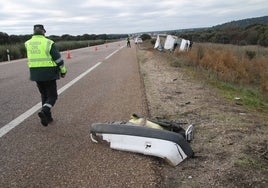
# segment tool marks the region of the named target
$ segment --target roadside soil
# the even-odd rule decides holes
[[[161,118],[179,122],[185,128],[190,124],[194,124],[195,128],[194,140],[190,143],[195,153],[195,157],[187,159],[175,167],[171,167],[163,160],[157,158],[157,171],[162,178],[159,187],[222,187],[268,187],[268,115],[245,107],[242,102],[233,101],[229,101],[225,99],[213,88],[206,83],[205,79],[198,78],[192,74],[195,69],[188,69],[177,60],[172,53],[155,51],[149,43],[143,43],[136,46],[140,66],[140,70],[144,81],[149,111],[150,118]]]

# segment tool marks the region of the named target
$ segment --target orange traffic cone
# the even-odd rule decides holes
[[[99,50],[98,49],[98,47],[95,47],[95,51]]]
[[[69,49],[67,52],[66,58],[69,59],[71,58],[71,55]]]

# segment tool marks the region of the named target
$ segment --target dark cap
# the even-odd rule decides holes
[[[34,31],[41,30],[43,30],[46,34],[46,30],[45,30],[43,25],[39,24],[35,25],[34,26]]]

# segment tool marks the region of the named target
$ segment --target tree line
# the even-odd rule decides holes
[[[268,24],[253,24],[246,27],[238,27],[240,26],[229,24],[231,25],[225,25],[224,27],[220,28],[210,28],[206,29],[198,30],[183,32],[174,32],[171,34],[187,39],[191,40],[195,42],[203,42],[218,43],[225,44],[246,45],[258,45],[266,47],[268,47]]]
[[[114,40],[122,38],[125,38],[129,35],[123,34],[98,34],[100,35],[93,34],[89,34],[79,35],[75,36],[67,34],[65,34],[61,36],[53,35],[48,36],[48,38],[56,42],[61,41],[74,41],[99,40]],[[13,44],[23,43],[29,39],[30,39],[32,35],[8,35],[7,33],[1,32],[0,33],[0,45],[4,45]]]
[[[129,35],[125,34],[98,34],[100,35],[92,34],[87,34],[75,36],[67,34],[65,34],[61,36],[52,35],[47,37],[55,42],[56,42],[58,50],[60,51],[64,51],[69,49],[73,49],[82,48],[84,47],[96,45],[103,44],[110,41],[122,39],[120,38],[125,38]],[[26,56],[26,50],[24,45],[25,44],[23,43],[32,37],[32,35],[10,35],[10,36],[6,33],[0,32],[0,62],[5,61],[23,58],[27,57]]]

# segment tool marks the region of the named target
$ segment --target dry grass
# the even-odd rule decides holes
[[[162,178],[159,187],[268,187],[268,161],[267,150],[268,146],[267,137],[268,132],[267,125],[267,114],[247,108],[243,105],[244,101],[241,97],[241,104],[237,104],[232,96],[232,100],[226,100],[218,93],[218,89],[214,90],[207,82],[206,74],[213,71],[204,71],[204,76],[196,72],[204,69],[192,69],[192,65],[204,66],[212,70],[212,67],[218,70],[226,70],[233,69],[237,70],[238,62],[232,63],[237,58],[236,54],[240,54],[240,58],[248,58],[239,51],[219,53],[221,49],[213,48],[200,48],[201,61],[196,63],[195,59],[190,61],[181,56],[173,58],[173,53],[165,51],[161,52],[148,47],[143,43],[137,50],[142,74],[144,77],[144,81],[149,110],[151,117],[160,117],[182,123],[182,127],[188,124],[195,124],[195,137],[191,145],[195,153],[196,157],[185,161],[176,167],[171,167],[159,160],[157,172],[159,172]],[[232,86],[224,83],[225,91],[232,90]],[[202,61],[204,57],[207,61],[211,59],[213,63],[207,64]],[[191,62],[191,66],[183,66],[183,64]],[[206,55],[207,50],[210,50],[212,54]],[[239,70],[243,73],[243,71],[247,72],[247,68]],[[186,57],[189,53],[182,53]],[[222,75],[230,74],[225,72]],[[192,50],[189,55],[193,55]],[[221,81],[216,83],[220,85]]]
[[[190,63],[196,66],[200,66],[212,72],[221,80],[232,83],[250,86],[259,90],[265,95],[268,96],[268,49],[263,47],[251,46],[244,47],[231,45],[211,44],[195,44],[191,51],[186,53],[176,52],[177,54],[182,55],[182,54],[188,57],[189,63]]]

